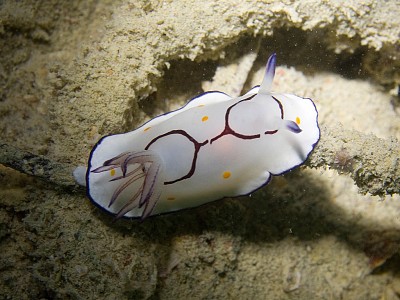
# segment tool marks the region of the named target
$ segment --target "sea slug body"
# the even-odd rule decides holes
[[[234,99],[221,92],[207,92],[190,100],[186,105],[179,109],[156,117],[135,130],[127,133],[102,137],[91,151],[86,174],[86,184],[88,197],[98,206],[119,218],[124,217],[145,219],[146,217],[198,206],[221,198],[247,195],[267,184],[273,175],[280,175],[302,164],[307,158],[319,140],[318,113],[312,100],[289,94],[280,94],[271,92],[271,86],[275,72],[276,57],[275,53],[269,58],[261,86],[256,86],[244,95]]]

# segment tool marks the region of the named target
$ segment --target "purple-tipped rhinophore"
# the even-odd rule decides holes
[[[271,90],[271,88],[275,73],[276,61],[276,55],[274,52],[269,58],[266,65],[266,69],[263,80],[260,86],[259,92],[257,93],[262,94],[270,94]]]

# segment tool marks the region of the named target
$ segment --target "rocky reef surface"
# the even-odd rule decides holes
[[[399,173],[400,103],[398,92],[400,80],[400,8],[397,1],[238,1],[27,1],[4,1],[0,5],[0,163],[0,233],[0,299],[206,299],[400,299],[399,265],[400,221]],[[85,197],[84,191],[73,185],[70,169],[86,162],[91,148],[102,135],[129,131],[152,117],[183,105],[190,98],[210,89],[223,91],[233,95],[240,94],[259,83],[266,60],[273,51],[278,55],[278,66],[273,90],[313,98],[318,109],[322,133],[320,145],[305,166],[284,176],[274,178],[271,184],[248,197],[223,200],[195,209],[149,219],[142,223],[132,220],[113,221],[112,217],[101,211]],[[47,176],[53,168],[56,176]]]

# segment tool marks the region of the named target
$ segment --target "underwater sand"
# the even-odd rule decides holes
[[[312,1],[217,1],[188,2],[182,1],[48,1],[41,3],[34,1],[5,2],[0,5],[0,92],[0,126],[2,142],[39,154],[72,167],[85,164],[91,148],[102,135],[129,131],[151,117],[178,107],[205,89],[215,89],[232,94],[240,94],[259,83],[266,60],[272,52],[277,52],[278,64],[273,90],[312,98],[319,109],[319,123],[335,127],[338,122],[345,128],[387,139],[400,138],[399,99],[396,95],[400,77],[399,49],[400,7],[396,1],[333,1],[316,4]],[[112,221],[112,217],[96,208],[80,189],[63,189],[5,167],[0,167],[0,299],[343,299],[400,299],[400,293],[400,198],[398,194],[384,197],[361,195],[349,176],[327,168],[313,169],[302,167],[284,176],[274,178],[270,184],[248,197],[222,200],[199,208],[149,219],[142,223],[132,220]]]

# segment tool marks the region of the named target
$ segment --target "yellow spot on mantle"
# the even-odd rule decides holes
[[[227,179],[231,176],[231,172],[227,171],[223,172],[222,177],[225,179]]]
[[[204,122],[208,120],[208,116],[203,116],[202,118],[202,122]]]
[[[198,105],[198,107],[202,107],[206,105],[203,104],[199,104],[201,105]]]
[[[151,127],[152,126],[148,127],[147,127],[143,130],[144,132],[149,130]]]
[[[111,169],[110,172],[110,176],[114,176],[116,172],[115,169]]]
[[[295,122],[299,125],[300,125],[300,121],[301,122],[299,117],[296,117]]]

